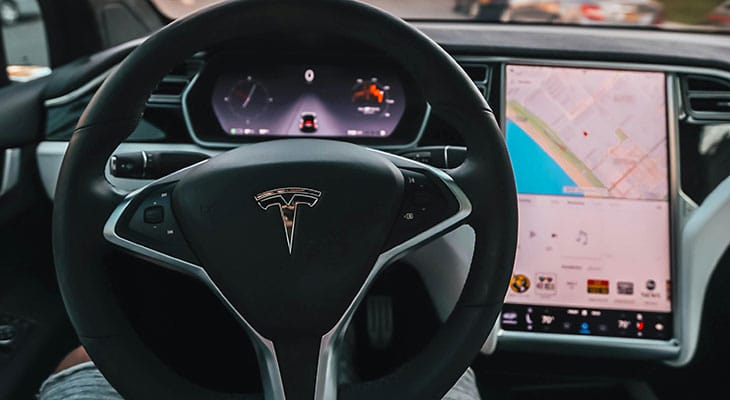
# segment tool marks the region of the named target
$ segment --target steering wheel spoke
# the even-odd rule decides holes
[[[401,209],[387,243],[386,252],[382,254],[380,258],[388,258],[387,262],[390,262],[464,224],[472,210],[471,202],[465,193],[454,180],[443,170],[402,157],[386,153],[381,153],[399,168],[404,178],[404,195]]]
[[[183,236],[173,212],[171,203],[172,193],[179,179],[187,173],[193,166],[166,176],[138,190],[128,194],[112,213],[104,226],[104,236],[107,241],[134,255],[166,268],[198,277],[203,270],[194,254]]]
[[[189,275],[206,285],[245,329],[252,343],[257,356],[264,387],[266,400],[281,400],[285,398],[279,365],[273,342],[260,335],[228,300],[201,265],[183,237],[172,209],[172,193],[180,179],[198,164],[173,173],[127,195],[111,214],[104,228],[104,236],[107,241],[138,257],[174,271]]]
[[[266,398],[291,400],[332,399],[336,398],[337,382],[337,366],[336,357],[329,358],[321,352],[325,349],[321,345],[321,337],[309,335],[279,338],[274,344],[276,359],[276,366],[281,378],[281,393],[267,393]],[[323,379],[326,377],[332,385],[326,388],[326,390],[335,390],[326,393]],[[279,397],[282,392],[283,396]]]

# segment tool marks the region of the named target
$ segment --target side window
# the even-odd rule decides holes
[[[0,0],[0,16],[7,63],[8,75],[10,80],[23,82],[50,74],[48,48],[45,28],[41,16],[41,10],[37,0]]]

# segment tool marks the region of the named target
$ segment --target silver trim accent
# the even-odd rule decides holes
[[[445,145],[444,148],[443,153],[444,151],[444,164],[445,168],[452,168],[449,166],[448,157],[448,150],[450,147],[449,145]]]
[[[18,184],[20,175],[21,165],[21,148],[9,148],[5,150],[3,162],[2,175],[2,179],[0,182],[0,196],[4,195],[10,191]]]
[[[148,160],[148,156],[146,152],[147,151],[141,151],[141,153],[143,161],[143,177],[146,172],[147,172]],[[114,158],[114,155],[113,156]]]
[[[45,100],[44,104],[46,108],[61,106],[77,100],[88,93],[98,88],[104,81],[119,65],[115,65],[115,66],[105,71],[82,86],[72,91],[57,97]]]
[[[678,125],[679,120],[677,116],[670,120],[677,132],[674,142],[676,159],[674,180],[677,185],[676,211],[673,215],[675,219],[674,223],[676,227],[673,245],[676,247],[677,268],[673,295],[676,300],[677,311],[681,317],[681,324],[675,318],[675,329],[682,344],[677,359],[666,361],[670,366],[680,367],[686,365],[692,360],[698,346],[704,301],[710,280],[719,260],[730,244],[730,236],[725,234],[730,223],[730,179],[726,179],[711,192],[700,205],[681,190],[680,164],[679,160]],[[683,98],[680,76],[674,75],[669,85],[674,91],[675,99],[680,103]]]
[[[664,359],[677,357],[680,351],[679,342],[675,340],[666,341],[658,340],[629,338],[601,337],[573,335],[566,334],[538,333],[515,331],[506,331],[500,328],[498,332],[498,347],[523,351],[546,352],[545,346],[552,347],[549,351],[572,354],[626,358],[647,359]]]
[[[208,161],[204,160],[192,166],[183,169],[147,185],[127,195],[123,201],[112,213],[104,226],[103,233],[105,239],[111,243],[148,259],[158,265],[190,276],[199,280],[209,288],[237,318],[239,322],[246,330],[254,346],[261,369],[264,391],[265,400],[285,400],[285,395],[277,358],[274,343],[257,332],[250,324],[235,308],[215,284],[205,270],[197,265],[157,251],[120,237],[116,232],[116,225],[124,212],[134,198],[140,193],[151,186],[175,181],[193,168]]]
[[[666,73],[666,90],[667,114],[666,119],[667,125],[669,189],[670,221],[670,280],[672,284],[672,315],[673,337],[670,341],[676,345],[678,350],[680,350],[682,323],[685,319],[679,306],[682,294],[678,289],[680,272],[678,268],[681,250],[677,243],[681,232],[682,220],[683,215],[680,211],[681,189],[680,157],[678,119],[677,112],[681,95],[676,84],[678,80],[676,73]]]
[[[668,362],[669,365],[678,367],[686,365],[691,361],[697,349],[702,318],[703,305],[709,282],[718,263],[730,244],[730,235],[728,235],[728,226],[730,226],[730,177],[728,177],[711,193],[707,197],[700,207],[695,210],[685,219],[679,242],[681,264],[687,267],[679,270],[679,274],[675,280],[680,282],[676,286],[680,286],[680,296],[679,310],[682,314],[684,323],[680,327],[682,342],[681,351],[677,358]]]
[[[381,271],[393,262],[404,256],[411,250],[420,246],[430,240],[442,235],[450,229],[456,227],[471,214],[472,206],[467,196],[448,174],[441,170],[406,158],[376,150],[370,149],[391,160],[398,167],[409,167],[427,170],[442,181],[455,197],[459,205],[459,210],[452,216],[442,222],[385,252],[379,256],[364,283],[340,319],[330,331],[322,337],[320,348],[315,391],[315,399],[335,400],[337,396],[337,350],[351,321],[355,311],[364,298],[368,290]]]
[[[685,219],[689,213],[690,213],[695,210],[699,207],[699,205],[685,193],[680,191],[679,195],[680,199],[680,203],[684,203],[686,206],[685,210],[683,210],[683,213],[687,215],[684,215],[682,219]]]
[[[682,192],[679,172],[678,123],[679,89],[676,85],[677,73],[694,73],[724,77],[730,80],[730,73],[716,69],[650,64],[594,61],[538,59],[505,57],[455,56],[458,62],[484,62],[501,63],[501,77],[505,77],[506,64],[587,68],[614,69],[661,72],[666,73],[666,86],[668,146],[668,177],[670,188],[670,211],[671,275],[674,288],[672,309],[674,338],[666,341],[658,340],[537,333],[499,330],[499,346],[506,349],[512,349],[581,354],[593,351],[611,351],[612,356],[629,358],[670,360],[679,357],[682,341],[688,336],[683,332],[682,323],[686,320],[682,305],[688,301],[692,302],[699,301],[699,309],[693,308],[693,312],[701,313],[701,303],[704,296],[694,296],[690,299],[683,297],[685,282],[680,278],[684,269],[690,270],[690,266],[680,266],[681,249],[679,240],[682,228],[692,207],[686,204],[687,195]],[[500,86],[500,103],[505,104],[505,81]],[[501,108],[500,125],[504,126],[506,119],[504,107]],[[633,340],[641,340],[643,347],[634,345]],[[687,328],[699,331],[699,325]]]
[[[183,92],[181,98],[181,107],[186,127],[190,136],[196,144],[204,147],[222,149],[230,149],[238,147],[247,143],[242,143],[215,141],[209,141],[201,139],[195,131],[189,113],[187,102],[189,94],[192,89],[196,84],[201,74],[204,70],[203,66],[194,76]],[[400,150],[414,147],[419,142],[423,135],[430,119],[432,108],[430,104],[426,102],[423,120],[420,126],[417,134],[413,141],[400,145],[369,146],[369,147],[384,150]],[[298,136],[269,136],[265,138],[274,139],[298,138]],[[335,137],[318,137],[322,139],[338,140]],[[365,142],[360,145],[367,146]]]

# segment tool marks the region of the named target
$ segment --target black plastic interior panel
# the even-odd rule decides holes
[[[93,91],[78,98],[77,100],[71,101],[65,104],[53,107],[47,107],[47,120],[45,128],[45,137],[49,140],[62,140],[66,141],[70,140],[77,122],[93,95]]]
[[[0,130],[0,149],[18,147],[22,145],[36,142],[40,139],[40,135],[45,117],[42,94],[48,82],[48,78],[42,78],[37,80],[21,84],[12,84],[0,89]]]
[[[164,25],[162,20],[149,1],[143,0],[95,0],[90,2],[94,10],[95,15],[100,31],[103,46],[107,47],[116,45],[132,39],[144,36],[160,28]]]
[[[0,399],[33,399],[41,383],[53,370],[60,359],[79,343],[66,315],[60,295],[56,287],[50,243],[50,204],[46,202],[28,202],[32,209],[13,212],[10,220],[0,220],[0,241],[5,249],[13,249],[0,253],[0,325],[12,325],[14,332],[10,341],[6,340],[0,343]],[[0,210],[11,212],[3,203]]]
[[[16,184],[0,197],[0,226],[11,222],[14,218],[40,204],[44,204],[47,199],[44,195],[38,176],[38,171],[35,160],[35,144],[30,144],[20,148],[20,160],[19,171]],[[20,258],[23,254],[16,254],[6,251],[0,257],[0,262],[11,256]],[[8,246],[9,249],[14,249],[14,246]],[[0,173],[2,173],[2,167],[0,167]]]
[[[121,253],[110,261],[111,285],[140,336],[155,353],[181,375],[201,386],[224,391],[243,393],[261,392],[261,380],[253,346],[241,326],[208,288],[190,277],[162,268],[152,267],[147,263]]]
[[[699,204],[725,179],[730,175],[730,121],[707,123],[683,120],[679,124],[682,190],[691,198]]]
[[[543,25],[515,24],[434,23],[421,22],[414,25],[452,53],[497,56],[518,56],[536,58],[593,60],[599,61],[657,63],[676,65],[727,68],[730,64],[730,41],[728,35],[641,30],[610,27],[577,27],[570,26],[560,27]]]
[[[170,142],[180,142],[184,143],[191,142],[191,140],[184,122],[182,111],[179,107],[148,107],[141,121],[128,140],[132,142],[151,142],[155,143]],[[91,92],[73,101],[62,105],[47,108],[47,121],[45,129],[45,139],[51,141],[66,141],[70,140],[77,122],[94,93]]]
[[[8,77],[6,70],[6,59],[5,45],[0,46],[0,87],[6,86],[9,82]],[[3,33],[1,28],[0,30],[0,43],[4,43]]]
[[[79,88],[101,74],[115,66],[120,62],[144,40],[138,39],[108,49],[90,56],[86,56],[78,59],[61,67],[54,69],[44,93],[44,99],[49,99],[65,95],[74,90]]]

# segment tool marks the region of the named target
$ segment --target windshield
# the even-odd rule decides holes
[[[657,28],[676,30],[703,30],[730,31],[730,0],[369,0],[365,2],[384,9],[405,19],[424,20],[466,20],[511,23],[567,24]],[[162,14],[174,20],[199,8],[224,0],[152,0]]]

